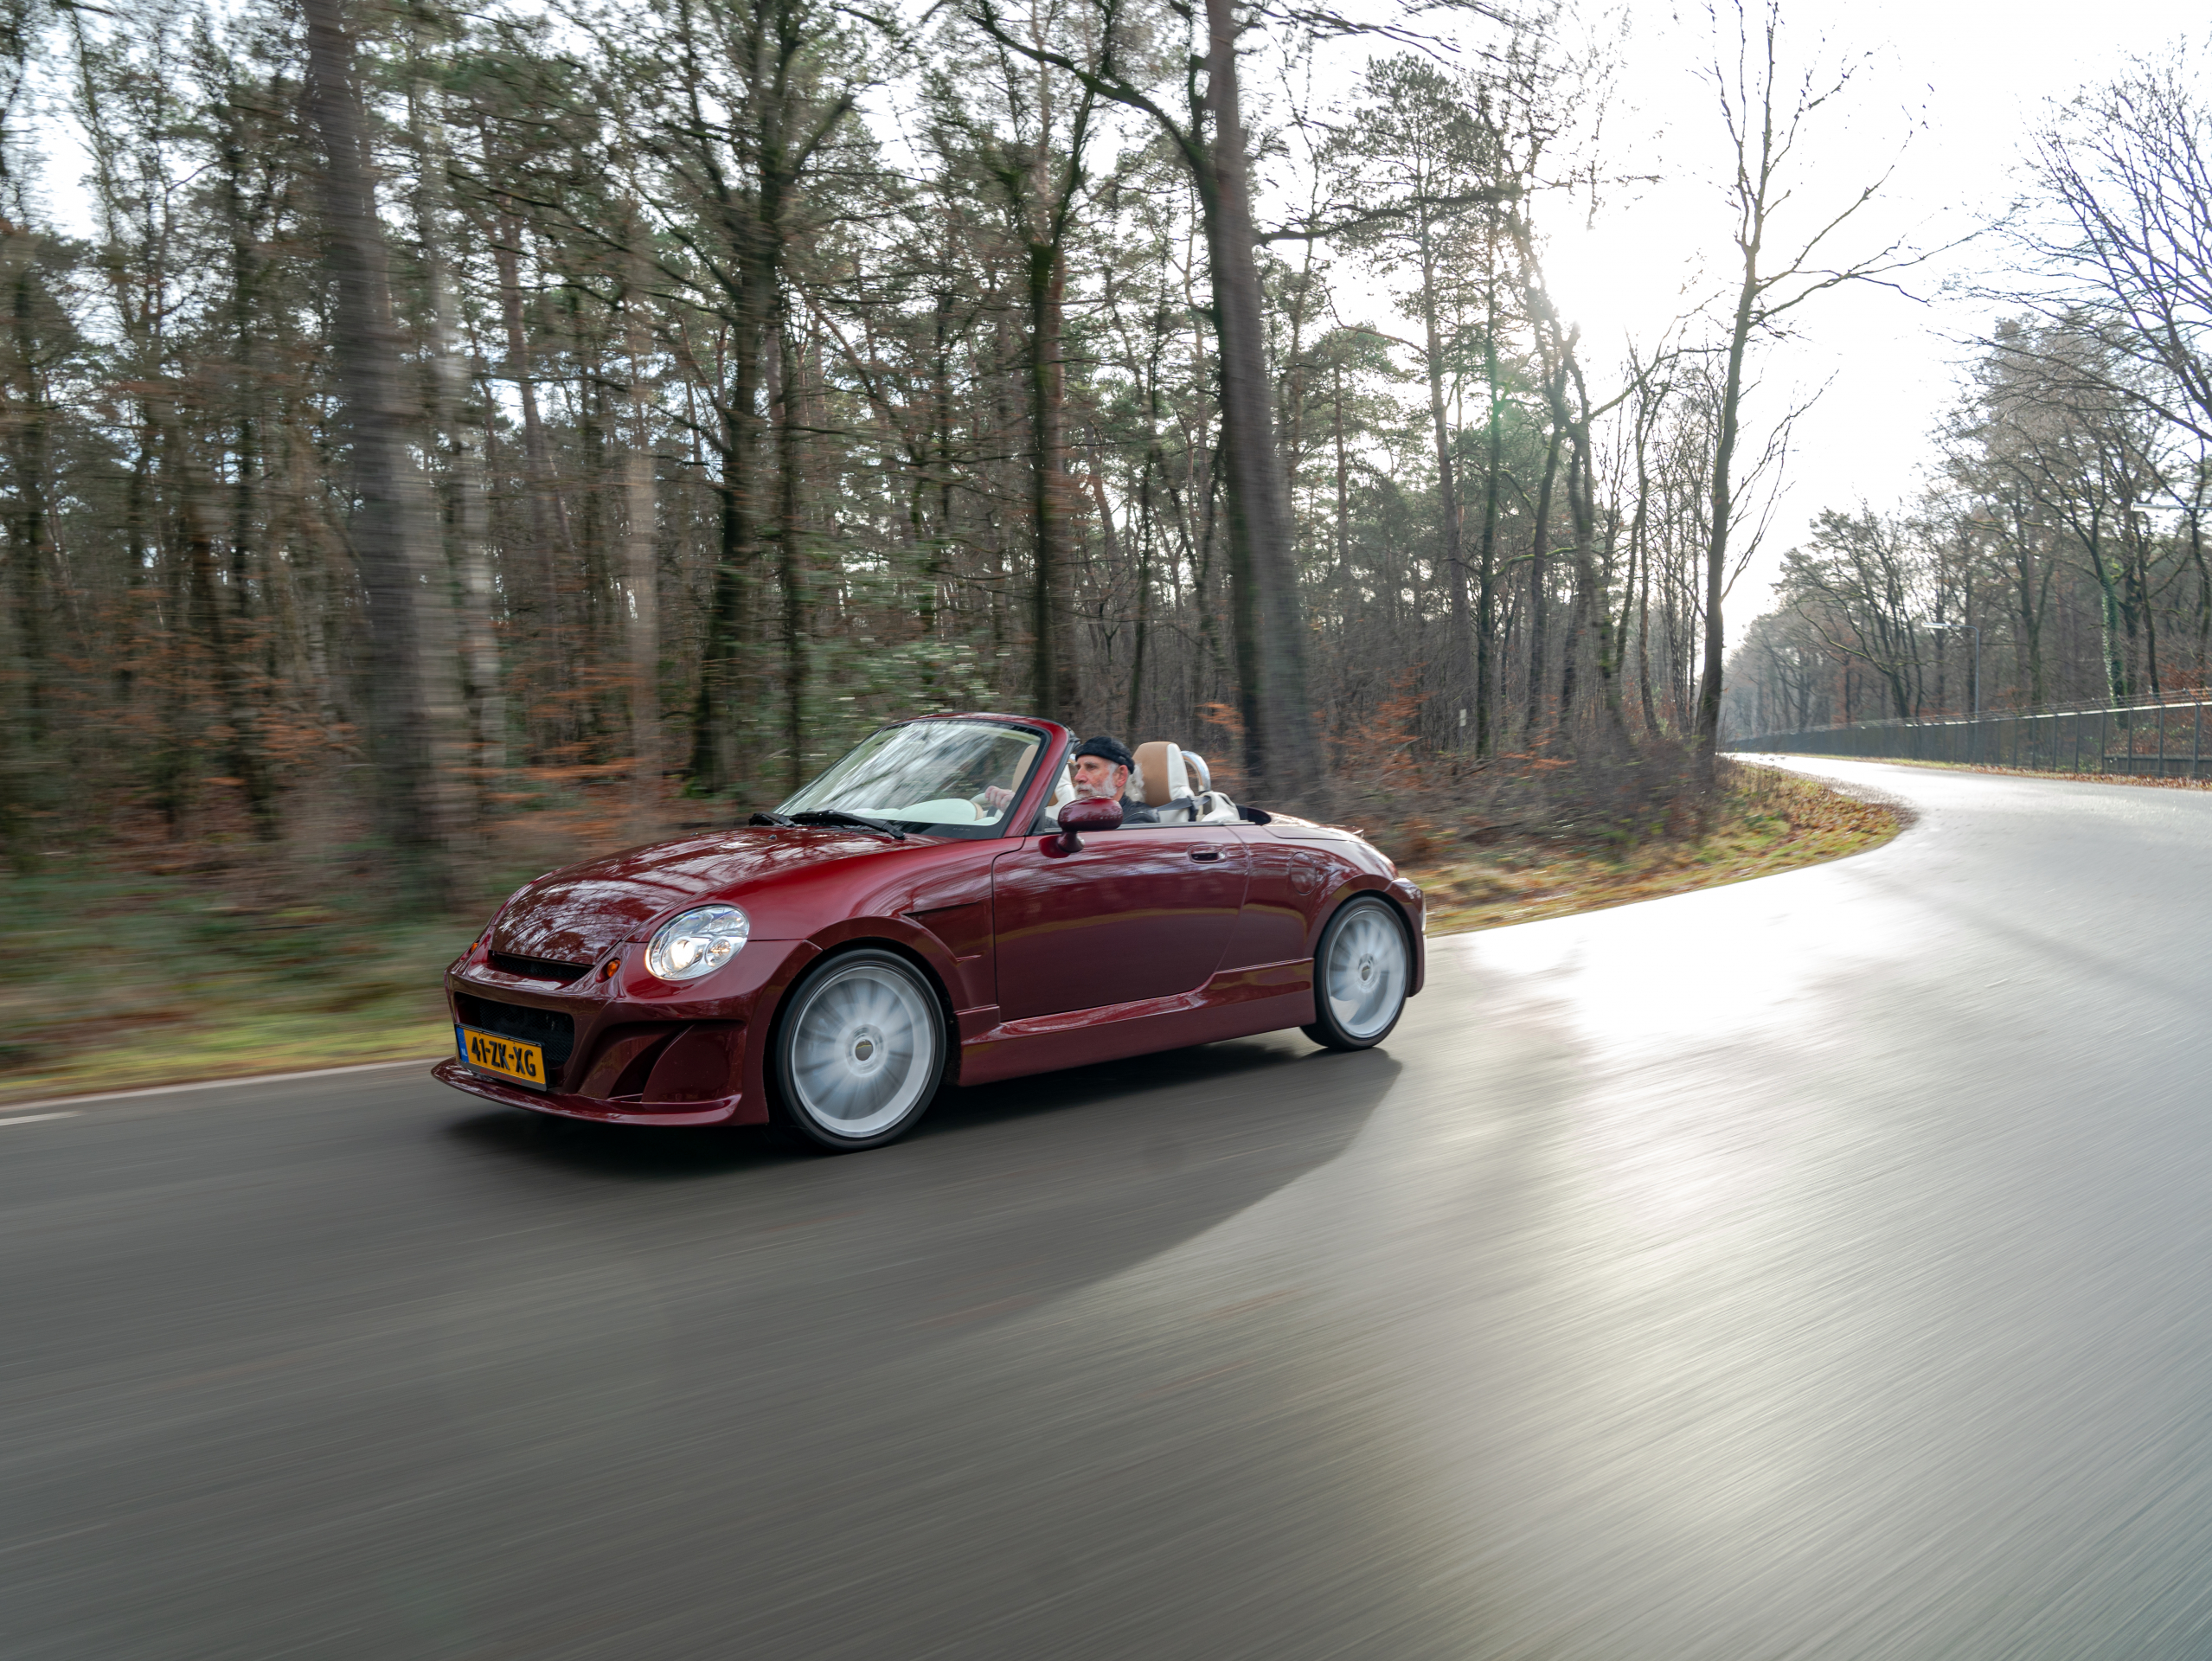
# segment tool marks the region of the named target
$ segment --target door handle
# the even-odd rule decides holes
[[[1189,856],[1195,861],[1211,863],[1219,861],[1221,856],[1221,850],[1216,846],[1202,845],[1190,849]]]

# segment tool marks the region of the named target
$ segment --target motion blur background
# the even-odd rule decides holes
[[[502,6],[6,3],[1,21],[0,838],[8,863],[4,1062],[20,1090],[101,1080],[334,1062],[432,1042],[436,966],[509,885],[567,856],[769,805],[881,719],[951,707],[1011,707],[1202,750],[1241,793],[1354,817],[1408,858],[1470,833],[1619,845],[1703,827],[1714,730],[1961,709],[1978,628],[1984,702],[2115,699],[2202,683],[2212,603],[2201,536],[2212,411],[2205,100],[2181,6],[2132,6],[2093,41],[2016,8],[1489,9],[1241,10],[1243,140],[1199,101],[1207,13],[1076,0],[1009,16],[985,0],[867,19],[815,0]],[[1223,164],[1253,164],[1263,420],[1225,421],[1221,333],[1241,256],[1209,255]],[[1255,542],[1246,497],[1284,510]],[[1737,645],[1722,706],[1715,641]]]

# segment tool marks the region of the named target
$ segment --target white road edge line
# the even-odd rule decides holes
[[[17,1124],[65,1119],[78,1116],[75,1113],[65,1111],[28,1114],[11,1117],[0,1117],[0,1128]]]
[[[421,1067],[445,1058],[447,1052],[444,1051],[405,1060],[267,1074],[247,1074],[228,1078],[22,1102],[0,1106],[0,1113],[51,1107],[74,1107],[80,1105],[231,1087],[237,1087],[311,1079],[405,1067]]]

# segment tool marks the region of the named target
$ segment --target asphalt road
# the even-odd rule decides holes
[[[1431,985],[1384,1051],[1339,1057],[1280,1036],[957,1095],[908,1144],[843,1160],[805,1158],[762,1135],[616,1131],[531,1119],[397,1072],[139,1098],[0,1127],[0,1654],[10,1661],[203,1658],[2174,1658],[2212,1655],[2212,794],[2005,779],[1822,762],[1915,804],[1919,825],[1872,855],[1709,893],[1433,943]]]

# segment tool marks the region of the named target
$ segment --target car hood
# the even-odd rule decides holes
[[[642,847],[554,871],[525,886],[501,908],[488,944],[493,952],[567,964],[590,965],[655,920],[692,901],[740,900],[746,892],[781,877],[853,859],[880,856],[900,845],[869,833],[811,828],[741,830]]]

